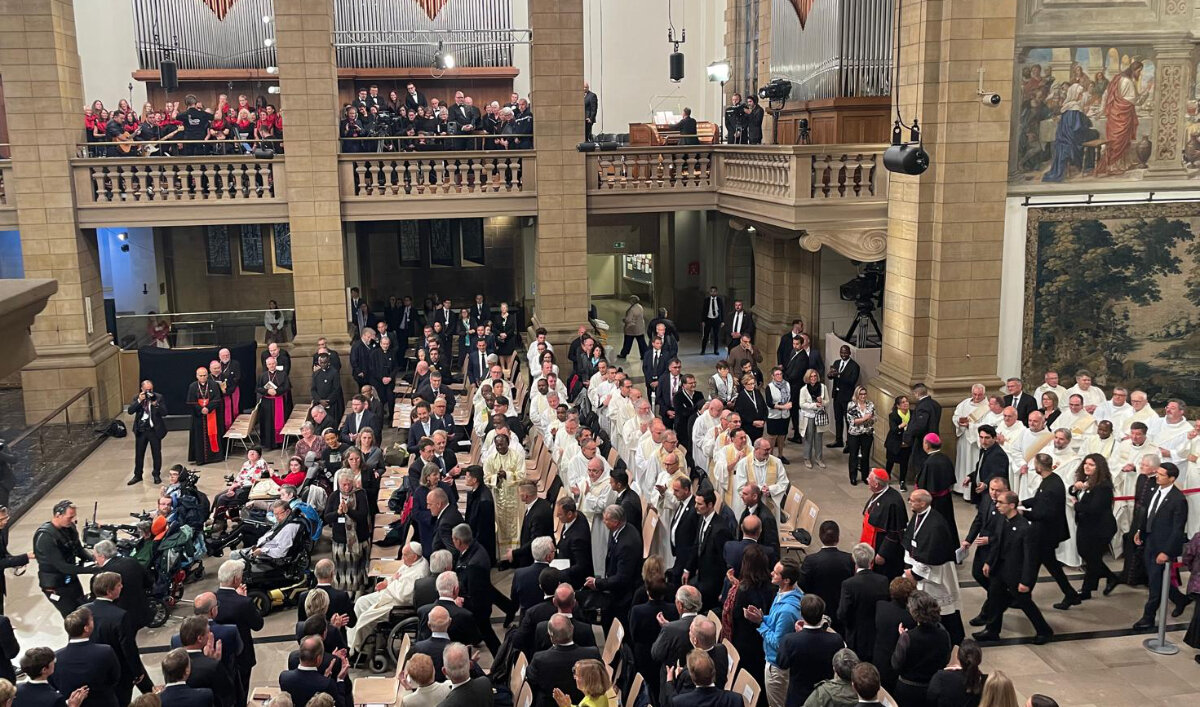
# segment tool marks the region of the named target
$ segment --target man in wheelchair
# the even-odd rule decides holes
[[[355,601],[354,608],[357,623],[347,629],[349,647],[354,652],[361,650],[364,641],[371,635],[376,625],[388,619],[393,609],[402,607],[413,610],[414,616],[416,608],[413,604],[414,583],[430,574],[428,563],[422,555],[422,545],[414,540],[401,548],[401,566],[393,575],[376,584],[374,592],[363,595]]]
[[[295,554],[308,546],[311,539],[304,516],[299,513],[293,513],[287,502],[279,500],[272,504],[271,509],[274,525],[260,537],[253,547],[237,550],[231,553],[231,559],[243,559],[246,564],[246,575],[257,579],[271,574],[278,573],[295,559]]]

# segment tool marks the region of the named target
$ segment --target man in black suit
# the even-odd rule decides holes
[[[154,383],[149,380],[143,380],[138,395],[126,409],[126,413],[133,416],[133,430],[135,437],[135,458],[133,475],[126,485],[134,485],[142,482],[146,447],[150,447],[153,465],[152,479],[155,484],[161,483],[161,469],[162,465],[161,442],[168,432],[163,415],[163,407],[161,397],[154,392]]]
[[[193,687],[187,684],[191,669],[191,661],[188,652],[183,648],[176,648],[167,653],[162,662],[162,670],[165,686],[158,694],[163,707],[215,707],[214,695],[211,689]]]
[[[738,491],[744,508],[739,521],[744,521],[750,516],[755,516],[759,522],[758,526],[760,533],[756,540],[774,551],[774,557],[779,556],[780,546],[780,540],[777,520],[769,507],[761,502],[763,488],[756,483],[747,483]],[[768,553],[769,558],[773,556]]]
[[[552,601],[556,615],[561,615],[570,618],[572,626],[572,641],[577,645],[583,647],[597,647],[593,625],[579,618],[575,593],[569,585],[563,584],[555,589]],[[534,632],[534,652],[548,650],[552,645],[549,636],[548,626],[550,617],[537,622]]]
[[[983,568],[990,558],[993,547],[992,543],[997,537],[1001,515],[996,504],[997,497],[1009,490],[1005,476],[992,477],[988,484],[988,493],[981,496],[977,504],[977,513],[961,545],[964,550],[974,545],[975,549],[972,567],[972,577],[986,593],[990,585],[990,578],[983,572]],[[970,620],[971,626],[983,626],[987,624],[990,608],[986,599],[978,615]]]
[[[651,658],[660,666],[659,671],[661,676],[665,676],[666,668],[683,662],[692,647],[689,635],[691,626],[701,609],[703,599],[701,593],[695,586],[683,585],[677,590],[675,596],[675,607],[679,615],[678,619],[664,623],[650,650]]]
[[[456,526],[464,523],[464,520],[456,507],[450,505],[447,495],[443,489],[435,488],[428,493],[427,500],[429,511],[434,519],[434,534],[431,551],[448,550],[457,558],[460,552],[456,549],[452,536],[453,531]],[[485,552],[485,557],[488,561],[490,568],[490,561],[487,557]]]
[[[559,605],[575,606],[575,596],[573,588],[569,584],[559,583],[563,575],[561,571],[553,568],[546,568],[538,576],[539,588],[543,593],[543,600],[522,613],[521,619],[512,637],[512,644],[515,649],[531,657],[537,645],[536,631],[538,626],[559,611]]]
[[[116,544],[108,539],[96,544],[93,550],[96,566],[106,572],[114,572],[121,576],[122,590],[115,603],[132,616],[138,628],[146,627],[150,619],[147,592],[153,587],[153,578],[137,560],[119,555]]]
[[[998,497],[996,504],[1002,517],[989,560],[984,566],[984,573],[992,580],[988,590],[989,620],[986,628],[973,634],[977,640],[998,640],[1002,626],[1004,612],[1011,606],[1021,609],[1033,625],[1036,632],[1034,643],[1040,645],[1047,643],[1054,633],[1033,600],[1032,593],[1037,580],[1039,550],[1029,521],[1017,512],[1018,495],[1011,491],[1005,491]]]
[[[221,645],[221,661],[233,676],[238,674],[238,661],[244,649],[238,627],[216,623],[215,618],[219,609],[219,602],[215,593],[211,592],[205,592],[197,595],[193,601],[193,614],[207,619],[215,640]],[[182,646],[181,636],[177,633],[171,637],[171,648],[178,648]]]
[[[188,686],[194,688],[206,688],[211,690],[216,707],[235,707],[247,692],[236,685],[236,679],[219,660],[219,644],[215,643],[206,619],[199,616],[193,616],[184,620],[180,630],[181,642],[190,659],[190,672],[186,681]]]
[[[668,575],[672,583],[678,583],[695,550],[695,544],[698,536],[699,518],[697,514],[692,492],[694,485],[690,477],[681,475],[671,479],[670,492],[674,500],[674,506],[668,526],[670,546],[674,559],[674,565],[668,569]]]
[[[800,389],[805,385],[804,380],[805,373],[812,368],[807,352],[807,335],[802,333],[790,339],[790,352],[782,364],[784,368],[784,378],[789,382],[790,398],[793,403],[799,400]],[[802,441],[799,410],[799,405],[794,404],[790,412],[790,421],[793,428],[793,433],[791,440],[798,443]]]
[[[477,385],[487,377],[490,367],[488,360],[489,353],[486,339],[480,338],[475,340],[474,346],[467,359],[467,378],[470,383]]]
[[[364,327],[355,341],[351,344],[350,359],[352,377],[355,383],[355,388],[371,384],[371,375],[372,369],[371,350],[375,345],[376,331],[368,327]],[[333,424],[337,425],[340,421],[334,420]]]
[[[590,575],[584,582],[584,587],[601,592],[607,606],[602,613],[602,624],[605,631],[611,626],[613,618],[626,619],[632,604],[633,590],[640,585],[643,554],[643,541],[637,528],[626,522],[625,510],[619,505],[614,504],[604,508],[602,520],[609,533],[605,561],[605,576],[598,578]]]
[[[453,642],[449,636],[449,629],[451,621],[448,611],[443,606],[433,606],[428,615],[429,637],[415,642],[411,645],[407,658],[415,654],[420,653],[427,655],[431,658],[435,669],[435,680],[439,682],[444,681],[445,677],[442,671],[443,665],[443,650]]]
[[[698,145],[699,141],[697,135],[697,121],[692,117],[690,107],[685,107],[682,111],[682,116],[679,122],[671,128],[679,132],[679,145]]]
[[[341,437],[350,439],[353,444],[357,444],[358,433],[362,428],[369,427],[378,434],[380,422],[368,408],[368,402],[365,396],[358,394],[351,399],[351,409],[347,414],[340,431]]]
[[[689,469],[694,466],[693,445],[691,434],[694,424],[704,405],[704,395],[697,390],[697,381],[694,375],[684,373],[681,377],[681,385],[673,397],[671,409],[672,416],[673,435],[679,444],[683,445],[687,452],[686,465]]]
[[[471,527],[477,541],[486,550],[491,564],[496,564],[497,557],[495,504],[493,492],[484,481],[484,470],[479,464],[466,467],[465,479],[467,490],[466,513],[465,520]]]
[[[591,91],[589,83],[584,81],[584,110],[585,118],[584,141],[592,141],[594,138],[593,133],[598,113],[598,97],[595,93]]]
[[[818,594],[807,594],[801,599],[800,608],[802,627],[780,639],[776,655],[776,666],[788,671],[787,705],[803,705],[818,682],[833,678],[832,660],[835,653],[846,645],[841,636],[824,624],[823,617],[826,613],[826,604]]]
[[[333,581],[335,573],[335,565],[329,557],[318,560],[313,569],[316,581],[315,588],[325,591],[329,600],[329,605],[325,616],[330,619],[337,615],[345,615],[349,617],[349,626],[355,626],[356,618],[353,609],[353,601],[349,593],[333,586]],[[304,622],[308,617],[305,605],[309,589],[299,594],[297,609],[297,622]],[[226,596],[221,595],[222,603]],[[253,630],[261,630],[260,626]]]
[[[551,502],[538,496],[537,484],[528,480],[518,485],[518,498],[521,504],[523,516],[520,530],[518,547],[506,553],[505,561],[515,567],[523,567],[533,563],[532,543],[536,538],[553,535],[554,511]]]
[[[720,332],[725,316],[725,302],[724,297],[720,296],[716,287],[712,285],[709,289],[708,296],[703,299],[701,312],[702,334],[702,344],[700,354],[704,355],[710,336],[713,344],[713,354],[718,355]]]
[[[92,642],[109,646],[117,656],[121,666],[121,675],[115,691],[118,703],[126,706],[129,702],[135,683],[143,693],[151,691],[153,685],[142,663],[136,640],[138,627],[135,618],[115,603],[122,590],[121,576],[114,572],[101,572],[95,576],[91,587],[96,599],[85,606],[92,614],[94,626],[91,638]]]
[[[20,654],[20,646],[18,642],[10,619],[6,616],[0,615],[0,678],[6,679],[12,683],[16,683],[16,672],[11,661]]]
[[[691,555],[682,578],[686,582],[698,588],[702,596],[701,611],[707,611],[719,605],[720,594],[727,569],[722,556],[725,543],[732,539],[732,529],[718,518],[715,491],[708,487],[695,495],[695,505],[698,518],[698,532],[695,552]]]
[[[713,659],[707,652],[697,649],[689,652],[686,661],[686,672],[690,678],[691,689],[679,693],[673,682],[677,668],[671,667],[671,681],[666,684],[663,691],[664,703],[670,707],[744,707],[745,701],[741,695],[719,686]]]
[[[735,577],[740,579],[741,565],[747,548],[752,545],[757,545],[763,550],[769,566],[773,567],[778,560],[778,549],[761,542],[762,522],[757,515],[744,515],[739,527],[741,539],[726,541],[722,553],[723,558],[727,566],[733,570]]]
[[[915,383],[912,388],[912,399],[916,400],[911,412],[910,420],[903,434],[903,442],[912,447],[910,462],[907,473],[908,477],[912,478],[921,470],[927,455],[922,443],[926,435],[931,432],[938,433],[942,408],[929,394],[926,386],[922,383]],[[901,491],[907,490],[907,478],[901,480]]]
[[[590,659],[600,659],[600,652],[594,647],[577,646],[573,641],[574,629],[569,617],[557,614],[549,619],[547,629],[552,646],[547,650],[535,654],[530,662],[526,672],[526,678],[533,692],[535,707],[557,707],[552,693],[556,688],[570,696],[573,704],[577,704],[584,697],[576,685],[573,666],[581,660]]]
[[[817,534],[823,547],[818,552],[807,555],[801,565],[799,587],[807,594],[815,594],[822,598],[830,616],[836,621],[840,599],[842,583],[854,575],[855,571],[854,560],[850,554],[840,550],[837,546],[840,540],[840,528],[835,521],[826,520],[820,526]]]
[[[15,698],[12,702],[23,707],[62,707],[65,703],[69,707],[77,707],[84,702],[88,692],[82,686],[67,696],[60,694],[50,682],[55,670],[55,654],[49,647],[37,647],[27,650],[20,660],[20,667],[25,673],[28,679],[17,686]]]
[[[993,425],[979,425],[978,431],[981,453],[975,468],[968,476],[968,481],[973,485],[971,498],[977,501],[988,498],[988,491],[991,480],[995,478],[1003,478],[1006,491],[1009,485],[1009,476],[1010,460],[996,440],[997,430]]]
[[[1019,420],[1024,424],[1028,425],[1029,414],[1040,409],[1040,401],[1035,400],[1034,396],[1023,392],[1023,381],[1019,378],[1013,377],[1006,380],[1006,387],[1008,394],[1004,396],[1005,407],[1013,407],[1017,412]]]
[[[427,402],[432,406],[433,402],[440,396],[446,400],[447,408],[447,412],[452,415],[456,398],[453,390],[444,385],[443,376],[441,372],[435,370],[430,374],[428,384],[417,392],[417,397]]]
[[[659,381],[668,369],[668,365],[671,359],[663,349],[663,340],[659,337],[652,337],[650,344],[650,349],[644,356],[641,365],[645,383],[647,399],[654,403],[654,399],[658,394]]]
[[[630,486],[627,468],[613,468],[610,474],[610,483],[613,490],[617,492],[615,503],[623,508],[625,521],[640,532],[642,528],[642,509],[640,496]]]
[[[441,703],[440,707],[491,707],[494,703],[494,695],[491,681],[485,676],[471,677],[472,664],[467,646],[456,642],[443,650],[443,673],[452,685],[450,693]]]
[[[594,564],[591,546],[591,531],[586,518],[579,513],[575,500],[568,495],[559,498],[555,505],[555,515],[561,524],[557,536],[555,559],[566,559],[569,563],[569,567],[562,571],[562,579],[576,589],[582,588],[586,578],[594,574]]]
[[[705,616],[698,616],[691,624],[688,634],[689,651],[676,665],[679,669],[672,679],[667,672],[663,674],[664,684],[673,686],[678,694],[694,689],[695,685],[689,672],[684,668],[687,655],[692,651],[702,651],[712,660],[714,668],[714,682],[725,685],[729,676],[729,659],[728,650],[725,645],[717,643],[719,636],[719,626]],[[662,695],[664,702],[669,702],[669,687]]]
[[[802,344],[800,340],[803,335],[804,329],[803,319],[797,318],[792,321],[791,328],[782,334],[777,349],[777,365],[782,366],[786,366],[787,362],[791,359],[792,353],[795,349],[794,342],[798,342]]]
[[[8,526],[11,517],[7,507],[0,509],[0,615],[4,614],[4,601],[7,589],[5,576],[3,570],[9,568],[25,567],[34,556],[32,552],[13,555],[8,552],[8,541],[9,537]],[[10,463],[0,459],[0,476],[2,476],[2,468]],[[0,456],[8,454],[7,450],[0,446]],[[0,485],[4,481],[0,479]]]
[[[1183,545],[1187,540],[1185,528],[1187,522],[1188,508],[1184,494],[1175,486],[1180,472],[1174,463],[1166,462],[1157,469],[1155,479],[1157,487],[1134,537],[1135,544],[1141,547],[1149,582],[1149,595],[1140,620],[1134,624],[1135,630],[1154,627],[1162,591],[1163,567],[1179,556]],[[1186,605],[1186,599],[1175,590],[1172,599],[1176,604],[1178,617]]]
[[[544,600],[544,595],[539,584],[539,579],[541,572],[550,566],[550,562],[554,559],[556,551],[552,536],[545,535],[534,538],[530,547],[530,555],[533,563],[519,568],[513,574],[510,597],[512,601],[518,605],[522,614],[535,605]]]
[[[120,677],[120,664],[114,651],[109,646],[91,642],[90,637],[95,626],[90,611],[81,607],[64,618],[64,626],[69,640],[67,645],[55,653],[55,670],[49,677],[49,683],[63,695],[70,695],[76,690],[84,686],[88,687],[88,696],[80,707],[119,707],[116,696],[116,687]]]
[[[439,551],[432,554],[428,561],[430,574],[417,580],[414,584],[412,606],[418,608],[432,604],[438,600],[438,595],[436,584],[439,575],[444,572],[453,570],[454,561],[451,553],[447,551]]]
[[[1065,595],[1062,601],[1054,605],[1056,609],[1066,610],[1083,602],[1078,593],[1066,578],[1062,565],[1056,557],[1056,549],[1060,543],[1071,538],[1066,515],[1066,489],[1063,480],[1054,470],[1054,460],[1049,454],[1039,453],[1034,458],[1034,470],[1041,479],[1034,496],[1021,501],[1021,509],[1026,519],[1030,521],[1039,555],[1038,560],[1040,566],[1044,566]]]
[[[453,543],[459,554],[456,564],[456,573],[459,579],[461,592],[464,597],[463,607],[470,611],[482,637],[490,652],[495,655],[499,648],[500,642],[492,626],[491,616],[496,597],[503,598],[506,605],[506,623],[511,622],[511,617],[515,612],[515,605],[511,605],[507,598],[497,593],[491,583],[490,575],[491,567],[486,552],[474,539],[470,526],[464,522],[454,527],[452,534]]]
[[[728,333],[728,340],[727,351],[731,352],[735,348],[739,346],[741,337],[747,335],[753,342],[756,326],[750,313],[744,310],[742,300],[738,299],[733,301],[733,310],[729,315],[729,319],[726,325]]]
[[[242,699],[249,693],[252,669],[257,663],[253,636],[253,632],[263,630],[264,619],[247,596],[242,580],[245,565],[242,561],[229,560],[221,564],[218,570],[219,586],[217,590],[218,608],[214,619],[218,624],[235,626],[238,630],[242,643],[242,653],[238,656],[236,677]],[[339,601],[349,602],[349,594],[342,592]],[[353,626],[353,611],[343,611],[333,613],[347,613]],[[330,594],[330,606],[332,611],[334,597]],[[221,696],[214,691],[219,702]]]
[[[305,636],[300,643],[300,665],[297,669],[282,671],[279,676],[279,685],[282,691],[286,692],[291,696],[294,705],[307,704],[310,699],[319,692],[324,692],[333,697],[337,707],[346,707],[344,683],[349,667],[348,661],[342,659],[341,668],[336,677],[326,675],[318,670],[323,658],[324,648],[322,640],[316,636]]]
[[[851,348],[847,345],[842,345],[839,350],[839,360],[832,364],[828,372],[828,376],[832,383],[832,390],[831,394],[834,403],[835,441],[827,446],[833,448],[842,447],[845,439],[843,433],[845,425],[847,408],[852,399],[859,380],[860,372],[859,365],[851,357]]]
[[[837,615],[847,645],[864,661],[871,660],[875,637],[876,606],[878,602],[889,600],[889,581],[887,576],[873,571],[875,551],[871,545],[859,542],[852,550],[851,555],[854,562],[856,573],[842,583]]]
[[[470,645],[475,645],[482,640],[476,621],[470,610],[458,605],[459,589],[459,577],[452,569],[441,572],[437,577],[436,584],[438,595],[436,602],[418,607],[418,621],[417,640],[428,638],[431,634],[428,624],[428,615],[435,606],[445,607],[451,618],[449,631],[450,639]]]

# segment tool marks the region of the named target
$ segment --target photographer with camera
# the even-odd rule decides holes
[[[745,114],[741,94],[735,92],[731,97],[730,105],[725,110],[724,119],[726,135],[725,142],[729,144],[743,144],[745,140]]]
[[[740,143],[747,144],[761,144],[763,140],[763,131],[764,111],[758,104],[758,99],[753,96],[748,96],[743,107],[743,138]]]
[[[152,480],[156,485],[161,483],[161,469],[162,463],[161,442],[168,432],[163,416],[163,408],[161,399],[154,391],[154,383],[149,380],[143,380],[138,394],[125,411],[134,417],[133,428],[135,439],[135,456],[133,476],[126,484],[131,486],[142,482],[143,477],[144,459],[146,448],[150,447],[153,463]]]

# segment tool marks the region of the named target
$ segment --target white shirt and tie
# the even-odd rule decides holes
[[[718,304],[716,296],[710,296],[710,300],[708,314],[708,319],[717,319],[719,315],[718,310]]]
[[[744,312],[738,311],[734,313],[731,325],[731,332],[738,333],[738,334],[742,333],[742,319]]]
[[[1146,521],[1147,533],[1151,530],[1153,521],[1159,508],[1164,501],[1166,496],[1174,486],[1160,487],[1155,493],[1148,510]]]

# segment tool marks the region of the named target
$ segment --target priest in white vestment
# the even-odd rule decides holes
[[[413,541],[403,546],[401,552],[401,564],[395,573],[376,584],[375,591],[359,597],[354,604],[354,612],[357,619],[356,624],[346,628],[347,640],[352,651],[360,650],[365,639],[372,634],[376,625],[387,618],[394,606],[412,606],[415,581],[430,575],[428,561],[422,555],[422,547],[420,542]]]
[[[1189,445],[1187,455],[1187,475],[1181,474],[1177,483],[1182,489],[1193,489],[1200,488],[1200,419],[1193,424],[1193,429],[1189,434]],[[1200,492],[1185,494],[1189,508],[1188,512],[1187,533],[1189,537],[1200,531]]]
[[[1030,412],[1028,423],[1028,428],[1022,437],[1020,457],[1013,477],[1018,495],[1022,499],[1030,498],[1040,483],[1040,478],[1034,468],[1034,457],[1049,447],[1053,439],[1053,434],[1045,428],[1045,422],[1042,413],[1038,411]]]
[[[571,413],[568,417],[563,427],[559,429],[554,438],[552,446],[551,458],[562,471],[568,463],[575,455],[579,454],[579,443],[577,439],[580,428],[577,414]]]
[[[1130,429],[1130,437],[1118,443],[1116,455],[1116,463],[1111,467],[1114,485],[1114,497],[1131,497],[1135,494],[1138,468],[1144,456],[1151,455],[1160,463],[1156,447],[1148,441],[1145,423],[1135,422]],[[1134,500],[1114,501],[1114,515],[1118,523],[1119,536],[1129,531],[1133,520]]]
[[[606,361],[602,360],[598,362],[597,370],[589,379],[589,383],[587,387],[587,397],[594,411],[599,407],[601,396],[608,392],[601,389],[609,380],[609,369]]]
[[[687,474],[687,450],[679,444],[676,433],[672,430],[667,430],[664,435],[662,444],[657,451],[647,462],[644,478],[646,492],[640,495],[647,504],[658,508],[672,478],[679,473]]]
[[[1146,425],[1148,437],[1152,439],[1156,437],[1162,424],[1162,419],[1159,415],[1149,404],[1145,391],[1135,390],[1129,396],[1130,406],[1132,410],[1131,414],[1125,419],[1121,437],[1124,438],[1129,435],[1129,428],[1135,422],[1141,422]]]
[[[1092,385],[1092,377],[1089,371],[1081,370],[1075,374],[1075,385],[1068,389],[1068,397],[1073,394],[1079,394],[1083,400],[1084,410],[1090,414],[1094,415],[1100,406],[1106,402],[1105,392],[1097,386]]]
[[[710,480],[717,494],[721,496],[725,504],[733,504],[734,475],[738,465],[742,460],[750,456],[752,452],[752,447],[744,430],[739,427],[730,433],[731,442],[716,451],[712,462],[713,470],[710,476]]]
[[[1179,483],[1183,483],[1189,468],[1189,458],[1193,437],[1194,425],[1185,418],[1186,406],[1181,400],[1171,399],[1164,409],[1165,414],[1156,431],[1147,430],[1163,462],[1173,462],[1180,470]],[[1179,488],[1188,488],[1186,485]]]
[[[692,450],[695,466],[700,469],[707,470],[712,451],[712,442],[716,439],[713,431],[719,429],[721,415],[724,410],[724,404],[719,400],[714,398],[708,401],[703,411],[698,414],[691,431]]]
[[[1052,470],[1062,479],[1065,488],[1069,489],[1076,481],[1076,474],[1082,459],[1073,448],[1073,437],[1070,431],[1066,429],[1055,430],[1052,445],[1044,451],[1053,461]],[[1082,565],[1082,559],[1078,552],[1075,539],[1076,535],[1076,523],[1074,509],[1075,498],[1068,493],[1065,500],[1067,522],[1070,534],[1069,538],[1060,543],[1055,551],[1058,561],[1070,567],[1078,567]],[[1038,476],[1039,484],[1042,477]]]
[[[1057,371],[1047,371],[1044,375],[1044,382],[1034,390],[1034,399],[1040,402],[1043,394],[1046,392],[1054,392],[1059,402],[1060,406],[1064,406],[1068,396],[1068,390],[1059,384],[1059,375]]]
[[[1098,407],[1095,416],[1097,420],[1112,422],[1116,436],[1121,439],[1125,436],[1125,419],[1133,413],[1133,407],[1127,403],[1128,395],[1127,390],[1121,386],[1113,389],[1112,398]]]
[[[996,427],[996,441],[1009,459],[1011,487],[1016,492],[1020,467],[1026,463],[1023,456],[1024,439],[1028,431],[1025,425],[1018,419],[1017,412],[1011,405],[1003,409],[1001,422]]]
[[[647,490],[653,486],[653,477],[649,467],[651,459],[656,455],[661,447],[667,431],[666,427],[661,419],[656,418],[651,421],[647,435],[643,435],[635,446],[632,463],[629,467],[631,482],[639,496],[645,498]]]
[[[785,466],[779,458],[771,454],[771,442],[765,438],[761,438],[754,443],[752,454],[741,459],[735,468],[733,489],[740,489],[748,483],[755,483],[773,503],[772,512],[778,517],[786,494],[790,484]],[[740,493],[734,493],[731,501],[735,517],[740,517],[745,508]]]
[[[618,449],[618,454],[622,459],[629,460],[634,459],[639,441],[649,432],[649,428],[654,419],[653,412],[649,401],[642,397],[635,402],[635,415],[624,423],[618,439],[613,442]]]
[[[593,562],[593,567],[600,568],[605,567],[608,539],[610,534],[602,521],[604,509],[616,502],[617,492],[611,488],[611,480],[605,466],[606,462],[597,455],[587,463],[583,484],[579,489],[578,507],[587,520],[591,529]]]
[[[594,439],[580,440],[580,453],[568,462],[564,482],[570,492],[577,497],[587,485],[588,469],[593,460],[599,460],[601,468],[606,476],[611,472],[611,466],[607,460],[598,453],[598,445]],[[560,477],[562,473],[560,468]]]
[[[970,489],[963,483],[967,476],[975,467],[980,455],[978,435],[978,427],[989,410],[989,402],[986,396],[986,389],[983,384],[977,383],[972,386],[970,396],[959,403],[954,412],[953,417],[954,428],[957,440],[955,464],[956,478],[956,487],[966,499],[970,499]]]
[[[1072,433],[1072,445],[1078,452],[1087,438],[1094,435],[1096,430],[1096,419],[1084,409],[1082,396],[1078,394],[1069,394],[1067,401],[1067,406],[1052,426],[1052,430],[1067,429]]]

